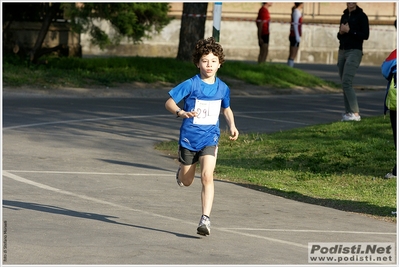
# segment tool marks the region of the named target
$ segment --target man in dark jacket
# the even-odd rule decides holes
[[[345,9],[341,18],[339,31],[337,35],[339,42],[338,62],[337,64],[342,85],[345,108],[345,113],[343,114],[342,121],[360,121],[361,119],[356,94],[353,88],[352,83],[357,70],[361,62],[363,54],[363,41],[369,39],[369,22],[368,17],[356,3],[347,3],[347,9]]]

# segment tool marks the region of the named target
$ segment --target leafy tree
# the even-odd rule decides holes
[[[168,17],[169,5],[168,3],[114,3],[89,3],[78,5],[74,3],[66,3],[62,4],[66,16],[70,21],[73,30],[79,33],[89,33],[92,37],[91,42],[103,49],[110,45],[117,45],[123,37],[127,37],[129,41],[136,43],[141,42],[143,38],[150,38],[149,32],[160,32],[172,19]],[[115,34],[112,38],[99,27],[97,23],[100,20],[105,20],[111,23],[115,30]]]
[[[31,62],[36,62],[43,55],[60,48],[59,46],[52,48],[42,48],[42,45],[51,23],[61,16],[69,20],[72,30],[78,33],[90,33],[92,43],[98,45],[102,50],[109,45],[117,45],[123,37],[127,37],[128,41],[136,42],[141,42],[143,38],[149,38],[151,32],[158,32],[170,22],[171,18],[168,17],[169,3],[90,3],[3,3],[3,44],[9,31],[11,23],[15,21],[38,22],[42,22],[42,26],[33,47],[27,49],[26,55],[28,55]],[[115,35],[109,36],[95,23],[100,20],[105,20],[109,22],[115,30]],[[13,52],[24,52],[23,49],[17,48]]]
[[[204,38],[205,30],[206,15],[207,11],[208,3],[183,3],[183,12],[181,21],[181,25],[177,58],[178,60],[187,61],[192,61],[192,53],[194,48],[197,41]],[[195,16],[192,15],[195,14]]]

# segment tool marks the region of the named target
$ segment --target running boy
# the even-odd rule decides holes
[[[201,193],[202,211],[202,215],[196,232],[201,235],[210,235],[210,221],[209,217],[211,212],[214,196],[214,188],[213,173],[216,165],[218,145],[220,135],[219,122],[219,114],[223,113],[230,130],[230,140],[237,140],[239,133],[235,125],[233,112],[230,107],[230,90],[226,84],[216,77],[216,73],[224,62],[224,54],[223,49],[220,44],[216,43],[215,38],[211,38],[199,40],[196,45],[193,54],[193,62],[199,70],[199,74],[181,83],[168,92],[170,97],[165,104],[165,108],[170,112],[183,119],[180,130],[178,155],[180,164],[176,176],[176,180],[179,186],[188,186],[193,183],[197,164],[199,161],[201,168],[201,177],[202,189]],[[184,99],[184,105],[183,109],[179,108],[178,103]]]

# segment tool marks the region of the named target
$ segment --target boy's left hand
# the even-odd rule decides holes
[[[229,139],[233,141],[237,140],[239,133],[237,129],[235,128],[234,128],[230,130],[231,136],[230,134]]]

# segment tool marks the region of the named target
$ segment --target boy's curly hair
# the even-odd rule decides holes
[[[219,58],[219,62],[221,65],[225,62],[224,57],[225,57],[222,46],[215,41],[214,37],[210,37],[208,38],[199,40],[196,45],[192,56],[193,62],[196,66],[198,64],[200,60],[203,55],[207,55],[210,53],[212,53]]]

